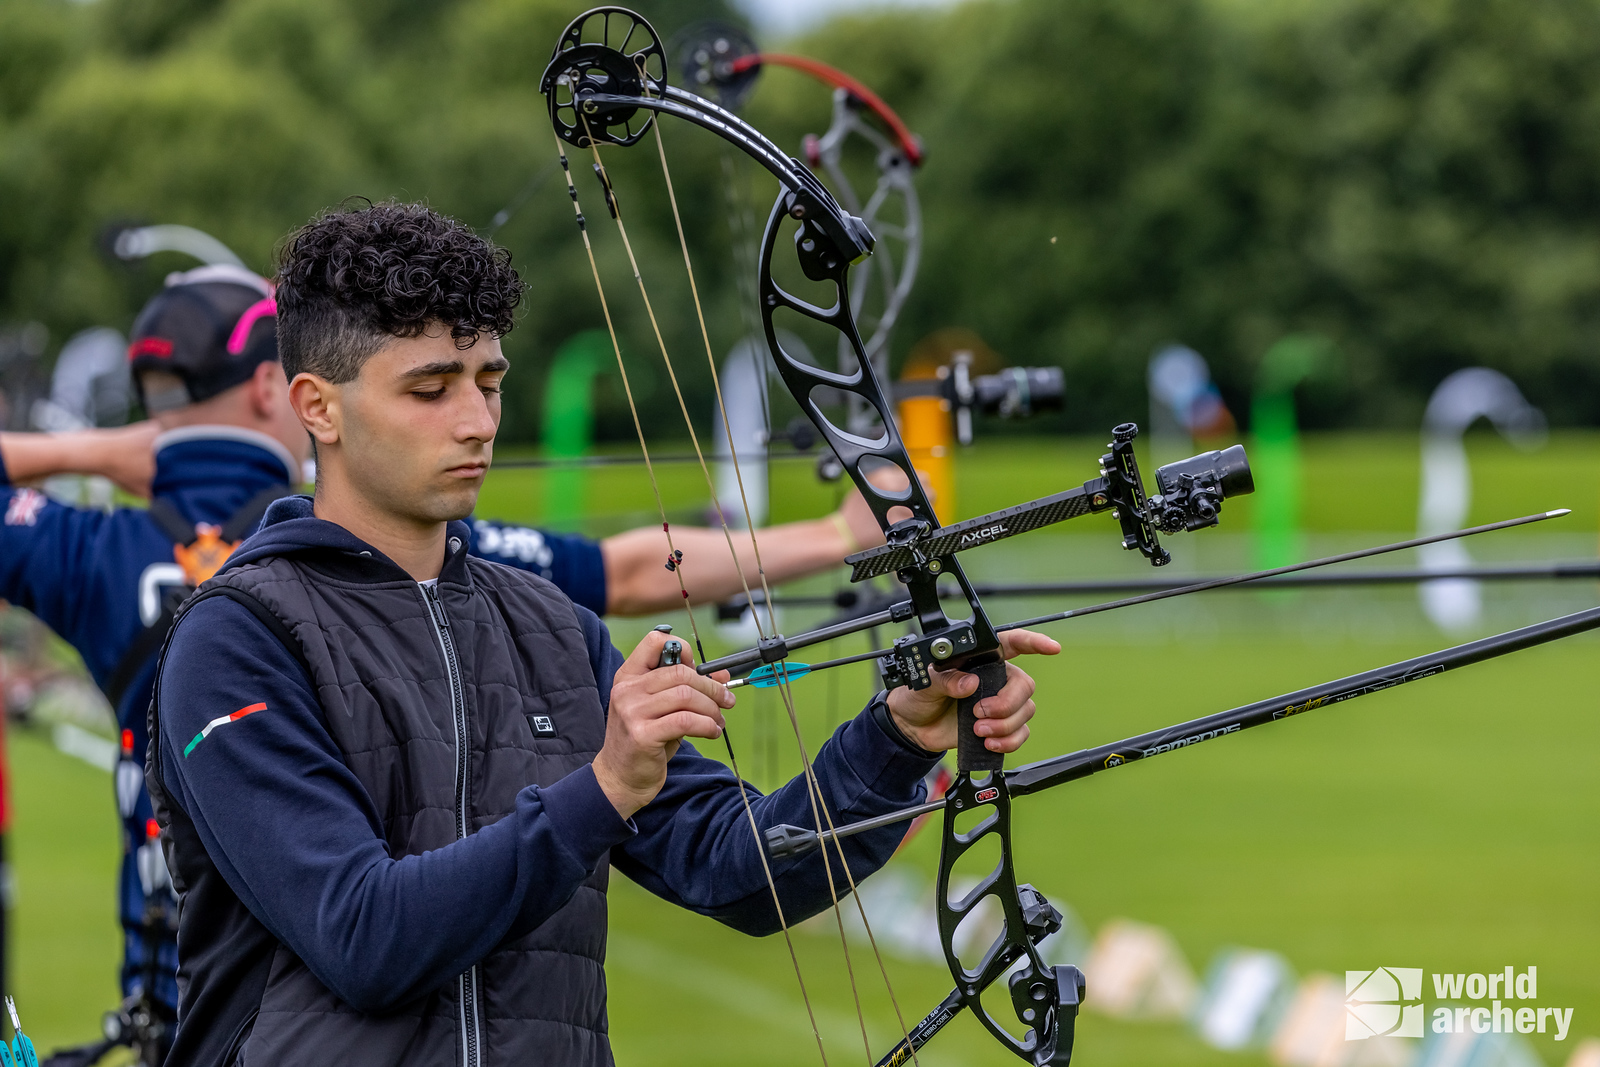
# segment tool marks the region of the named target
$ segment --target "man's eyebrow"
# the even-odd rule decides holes
[[[477,373],[495,373],[507,371],[510,365],[508,360],[502,356],[498,356],[486,361],[477,369]]]
[[[463,362],[459,360],[452,361],[437,361],[412,368],[403,372],[400,376],[401,380],[409,380],[462,373],[465,368]]]

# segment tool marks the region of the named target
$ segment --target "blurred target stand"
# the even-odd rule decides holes
[[[1089,982],[1083,1010],[1131,1023],[1180,1024],[1212,1049],[1265,1058],[1276,1067],[1600,1067],[1600,1038],[1579,1036],[1568,1012],[1568,1029],[1546,1028],[1572,1052],[1550,1065],[1513,1024],[1484,1023],[1484,1033],[1465,1023],[1457,1032],[1437,1033],[1434,1021],[1442,1008],[1454,1018],[1459,1007],[1493,1015],[1492,1001],[1469,981],[1444,991],[1453,997],[1434,997],[1437,980],[1484,977],[1410,972],[1410,988],[1402,988],[1395,968],[1298,975],[1288,959],[1274,950],[1240,947],[1220,949],[1198,977],[1172,933],[1159,926],[1123,918],[1110,919],[1093,934],[1060,896],[1043,889],[1063,913],[1063,929],[1039,944],[1047,963],[1079,965]],[[859,895],[879,947],[898,958],[944,966],[944,955],[936,934],[934,888],[923,874],[895,864],[859,886]],[[958,932],[958,953],[978,952],[999,933],[1004,921],[992,897],[980,903]],[[809,919],[799,927],[818,937],[837,936],[829,915]],[[868,932],[852,910],[845,915],[849,936],[865,944]],[[1525,993],[1536,993],[1536,978],[1521,970]],[[1421,1019],[1420,1035],[1391,1037],[1390,1031],[1413,1030]],[[1510,1000],[1512,1010],[1530,1001]],[[971,885],[954,885],[957,896]]]
[[[541,440],[544,456],[550,460],[577,459],[588,454],[594,438],[594,381],[609,366],[612,355],[610,339],[605,330],[593,329],[574,334],[557,349],[546,380],[541,413]],[[578,464],[556,465],[549,470],[544,481],[543,520],[558,525],[572,522],[584,516],[587,506],[587,469]]]
[[[935,511],[941,523],[952,523],[959,515],[953,468],[956,445],[972,445],[978,417],[1019,418],[1061,407],[1065,390],[1063,371],[1057,366],[1009,367],[973,330],[957,327],[938,329],[918,342],[909,353],[901,375],[887,390],[895,407],[894,415],[911,459],[933,493]],[[806,416],[797,416],[781,429],[761,424],[772,419],[767,380],[777,373],[763,339],[747,338],[735,346],[720,370],[721,391],[727,408],[727,424],[719,411],[714,414],[717,491],[724,515],[741,525],[747,500],[755,522],[760,525],[768,510],[766,463],[771,459],[803,457],[816,448],[822,439]],[[831,450],[825,448],[816,458],[817,473],[823,481],[838,482],[845,472]],[[776,335],[783,348],[804,361],[812,360],[803,340],[781,329]],[[847,417],[852,432],[871,434],[876,415],[851,411]],[[847,397],[842,391],[831,397],[820,387],[812,394],[824,408],[844,408]],[[736,473],[727,435],[729,428],[740,443]],[[773,444],[789,445],[788,451],[773,451]]]
[[[911,350],[893,390],[902,437],[916,469],[926,475],[938,519],[947,525],[959,517],[953,472],[954,446],[973,444],[975,416],[982,414],[1008,418],[1025,417],[1039,411],[1060,408],[1064,398],[1064,375],[1059,367],[1009,367],[973,330],[950,326],[927,335]]]

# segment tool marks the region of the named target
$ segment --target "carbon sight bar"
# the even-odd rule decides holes
[[[846,557],[846,562],[852,565],[851,582],[857,582],[910,567],[924,560],[944,557],[959,551],[984,545],[1113,506],[1108,497],[1101,492],[1105,479],[1097,478],[1077,488],[941,528],[924,538],[907,545],[888,544]]]

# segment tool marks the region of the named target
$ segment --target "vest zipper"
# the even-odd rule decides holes
[[[449,623],[435,586],[421,586],[426,606],[444,657],[451,688],[451,706],[456,748],[456,839],[464,839],[468,834],[467,816],[470,761],[464,695],[461,683],[459,665]],[[478,968],[475,964],[458,977],[459,1022],[462,1031],[465,1067],[481,1067],[478,992]]]

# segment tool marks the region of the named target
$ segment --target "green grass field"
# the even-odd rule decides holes
[[[1600,645],[1582,637],[1323,710],[1017,802],[1018,875],[1072,908],[1090,929],[1123,916],[1169,928],[1198,972],[1220,948],[1244,946],[1281,951],[1301,973],[1396,965],[1443,972],[1539,967],[1541,1004],[1574,1007],[1571,1038],[1533,1037],[1544,1063],[1561,1067],[1580,1037],[1600,1035],[1600,789]],[[1026,756],[1040,759],[1454,644],[1425,622],[1409,589],[1285,594],[1227,593],[1057,625],[1064,654],[1035,664],[1040,711]],[[819,1063],[782,939],[752,940],[658,901],[620,878],[613,880],[612,1021],[618,1061],[627,1064]],[[99,1012],[113,1003],[115,826],[107,776],[55,752],[40,734],[12,734],[16,893],[13,989],[40,1046],[93,1036]],[[1479,560],[1593,556],[1600,513],[1600,434],[1567,434],[1528,456],[1487,437],[1473,439],[1476,522],[1565,505],[1576,514],[1545,530],[1473,545]],[[1416,439],[1399,436],[1312,437],[1305,446],[1307,552],[1319,552],[1403,536],[1415,521]],[[957,512],[965,516],[1078,484],[1092,473],[1099,441],[1005,441],[982,444],[959,459]],[[1139,565],[1117,550],[1109,520],[1088,519],[971,555],[971,570],[986,577],[1047,578],[1134,571]],[[1262,1055],[1212,1051],[1180,1024],[1117,1023],[1087,1012],[1080,1021],[1076,1064],[1264,1064]],[[831,1063],[861,1063],[860,1035],[836,936],[806,928],[794,936]],[[771,696],[754,694],[732,716],[746,774],[765,785],[795,771]],[[1594,585],[1572,582],[1486,590],[1485,633],[1595,604]],[[1248,563],[1248,499],[1227,505],[1224,530],[1169,539],[1177,569],[1215,572]],[[866,697],[867,672],[845,670],[800,683],[804,728],[813,747]],[[589,485],[595,533],[648,519],[648,494],[639,471],[607,469]],[[541,507],[541,474],[511,470],[492,476],[480,514],[532,521]],[[921,1058],[928,1065],[1014,1063],[969,1019],[942,1033]],[[919,1019],[950,987],[942,967],[889,959],[889,971],[907,1021]],[[804,463],[777,466],[779,521],[826,510],[834,490],[816,485]],[[857,947],[853,958],[875,1051],[889,1047],[896,1022],[869,954]],[[698,470],[672,467],[665,485],[670,508],[685,521],[705,497]],[[923,833],[895,860],[932,879],[938,835]],[[1045,609],[1038,600],[994,607],[1000,619]],[[653,619],[617,626],[624,648]],[[795,611],[784,626],[793,631],[813,618]]]

